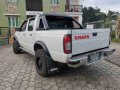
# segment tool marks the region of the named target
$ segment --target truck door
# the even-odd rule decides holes
[[[34,30],[33,30],[35,18],[31,18],[30,20],[29,18],[28,24],[27,37],[26,36],[27,40],[26,42],[27,44],[27,48],[30,52],[34,52],[33,49],[34,51],[34,46],[33,48],[34,44],[33,46],[34,42]]]
[[[17,38],[19,42],[22,47],[26,47],[26,35],[27,25],[27,21],[24,21],[22,25],[18,34],[18,37]]]

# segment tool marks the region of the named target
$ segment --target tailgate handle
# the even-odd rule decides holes
[[[94,35],[92,36],[97,36],[97,32],[96,32],[92,34]]]

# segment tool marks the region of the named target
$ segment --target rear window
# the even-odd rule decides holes
[[[73,18],[69,17],[61,16],[46,16],[47,24],[48,22],[49,29],[82,29],[82,26],[76,22]]]

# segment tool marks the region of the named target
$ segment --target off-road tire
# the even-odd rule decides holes
[[[18,42],[19,41],[14,40],[13,45],[13,50],[15,54],[19,54],[21,52],[20,45]]]
[[[42,49],[38,49],[37,51],[36,49],[35,56],[35,63],[36,69],[39,75],[40,75],[44,77],[45,77],[49,76],[48,71],[47,67],[48,69],[47,64],[48,64],[47,61],[46,54],[44,50]]]

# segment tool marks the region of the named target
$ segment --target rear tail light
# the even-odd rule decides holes
[[[70,34],[68,34],[64,36],[63,43],[64,52],[65,54],[69,54],[72,53],[72,39]]]

